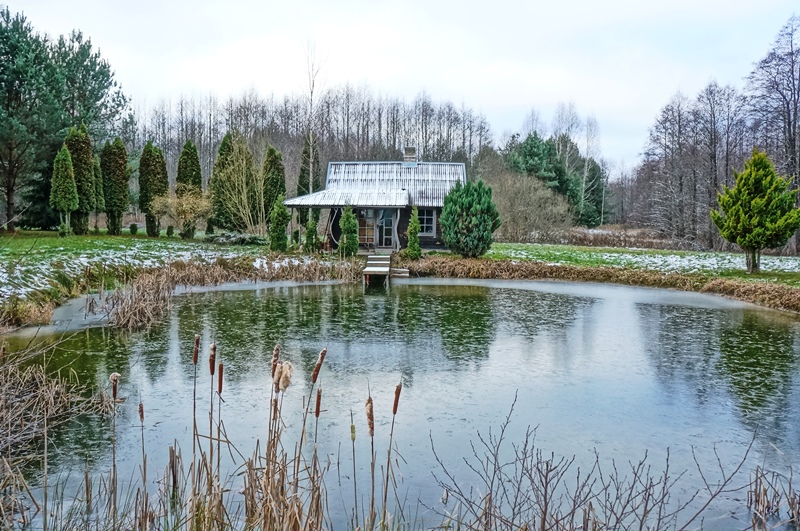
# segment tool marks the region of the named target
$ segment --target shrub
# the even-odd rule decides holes
[[[340,252],[344,257],[348,257],[356,255],[358,251],[358,222],[354,213],[349,205],[346,205],[339,223],[341,229]]]
[[[285,252],[288,245],[286,231],[288,224],[291,220],[291,215],[288,209],[283,203],[284,199],[284,195],[279,195],[273,204],[270,214],[269,234],[270,238],[270,249],[274,251]]]
[[[501,223],[497,210],[492,200],[492,190],[480,180],[476,183],[469,182],[463,186],[459,183],[451,190],[445,198],[440,223],[442,230],[443,240],[450,250],[466,258],[473,258],[483,255],[491,246],[493,232],[499,228]]]
[[[169,224],[166,230],[166,236],[168,237],[172,237],[174,234],[174,226]]]
[[[129,228],[131,236],[132,235],[136,235],[138,231],[138,226],[136,223],[132,223]]]

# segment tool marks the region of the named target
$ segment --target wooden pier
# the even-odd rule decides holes
[[[391,255],[372,254],[367,256],[366,264],[362,272],[362,284],[364,288],[376,282],[376,278],[380,278],[383,282],[385,287],[389,287],[391,277],[408,277],[409,273],[407,269],[395,268],[391,268]]]

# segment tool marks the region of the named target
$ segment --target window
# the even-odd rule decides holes
[[[420,223],[420,236],[425,236],[436,237],[436,213],[435,209],[418,209],[418,216]]]

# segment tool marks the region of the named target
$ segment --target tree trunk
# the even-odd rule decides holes
[[[7,193],[6,202],[6,218],[5,229],[11,232],[15,232],[15,223],[14,219],[15,215],[15,209],[14,192]]]
[[[747,269],[748,274],[756,274],[760,273],[760,250],[756,249],[744,249],[746,259],[746,263]]]

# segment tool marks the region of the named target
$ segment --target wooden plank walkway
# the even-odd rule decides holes
[[[383,277],[384,284],[388,285],[391,278],[409,278],[409,270],[402,268],[395,268],[391,267],[391,255],[368,255],[365,267],[362,272],[362,284],[365,287],[372,282],[372,277],[376,276]]]

